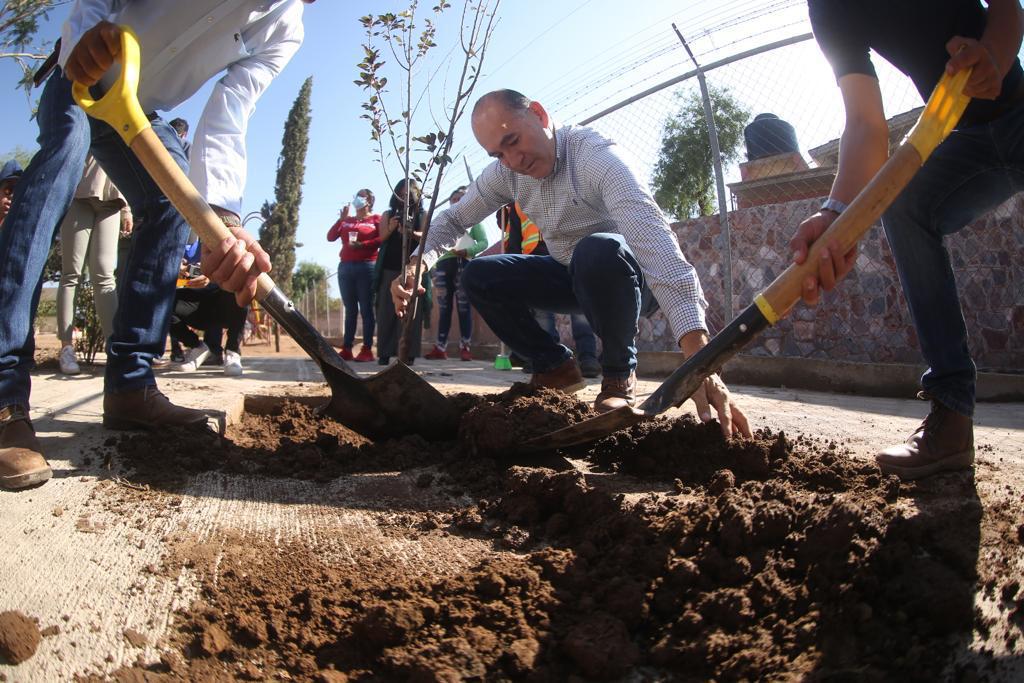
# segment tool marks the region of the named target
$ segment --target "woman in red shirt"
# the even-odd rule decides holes
[[[373,303],[373,271],[381,241],[379,231],[380,215],[373,213],[374,195],[369,189],[361,189],[340,213],[340,218],[330,229],[327,236],[328,241],[342,240],[338,273],[338,282],[345,312],[343,344],[340,354],[343,359],[362,362],[374,360],[372,349],[375,326],[375,313]],[[358,354],[354,358],[352,352],[359,313],[363,322],[363,344]]]

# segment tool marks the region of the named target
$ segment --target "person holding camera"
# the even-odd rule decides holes
[[[414,181],[410,182],[407,206],[405,180],[397,182],[393,189],[389,204],[389,210],[382,214],[380,222],[380,246],[374,276],[377,295],[377,343],[378,363],[386,366],[397,353],[402,324],[391,301],[390,288],[392,282],[402,271],[404,258],[418,248],[425,219],[420,186]],[[429,303],[427,294],[421,301],[415,312],[408,352],[409,357],[401,359],[410,365],[419,355],[422,337],[423,322]],[[422,275],[422,285],[429,292],[430,281],[425,268]],[[403,255],[403,241],[407,246]]]
[[[333,242],[341,238],[342,246],[339,254],[338,285],[344,308],[344,326],[343,343],[340,354],[343,359],[364,362],[373,361],[372,349],[375,327],[375,317],[373,303],[373,274],[381,241],[379,230],[381,216],[373,213],[374,195],[369,189],[361,189],[340,213],[340,218],[329,230],[327,240]],[[358,354],[354,356],[352,352],[358,319],[361,313],[363,324],[363,344]]]

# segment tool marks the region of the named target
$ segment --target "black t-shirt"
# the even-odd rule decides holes
[[[384,243],[385,246],[382,261],[381,268],[393,271],[400,271],[402,268],[402,232],[399,228],[392,232]],[[420,242],[414,237],[410,236],[408,252],[411,255]],[[419,226],[422,217],[422,213],[418,213],[416,217],[415,222],[416,226],[415,230],[419,230]],[[390,211],[387,216],[382,218],[381,222],[383,226],[384,220],[390,220]]]
[[[949,57],[945,44],[954,36],[981,39],[986,23],[986,11],[978,0],[809,0],[809,14],[815,38],[832,67],[837,78],[853,73],[877,76],[868,54],[871,48],[912,79],[922,98],[926,100],[941,77]],[[962,126],[990,120],[1003,110],[1021,85],[1022,69],[1017,58],[1004,79],[1001,93],[996,100],[972,100],[961,120]]]

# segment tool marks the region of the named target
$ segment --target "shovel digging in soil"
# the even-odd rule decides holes
[[[716,372],[758,334],[784,317],[799,300],[801,284],[806,276],[814,274],[821,250],[834,241],[843,253],[849,251],[891,204],[942,140],[952,131],[970,100],[962,92],[970,74],[970,70],[963,70],[952,76],[946,75],[937,84],[915,126],[900,146],[849,206],[813,244],[803,265],[792,264],[742,312],[704,347],[673,372],[639,407],[625,406],[559,430],[526,441],[523,446],[525,452],[566,447],[590,442],[679,406],[697,390],[704,379]]]
[[[452,405],[443,395],[404,364],[398,363],[365,380],[361,379],[299,311],[267,274],[258,277],[256,298],[264,308],[295,340],[319,366],[331,390],[331,399],[323,408],[323,413],[369,438],[394,437],[414,433],[430,439],[453,438],[457,429],[457,416]],[[109,92],[96,102],[83,84],[75,83],[72,89],[76,100],[88,114],[111,125],[121,136],[171,202],[204,242],[212,245],[232,235],[170,156],[152,129],[137,100],[140,49],[134,33],[128,27],[121,27],[121,75]]]

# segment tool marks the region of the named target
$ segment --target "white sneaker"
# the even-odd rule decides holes
[[[223,371],[226,376],[239,376],[243,374],[243,369],[240,354],[229,350],[225,350],[224,354]]]
[[[197,347],[190,349],[185,353],[183,362],[176,367],[180,372],[192,372],[196,371],[206,358],[209,356],[210,352],[205,343],[200,343]]]
[[[75,375],[80,374],[81,370],[76,358],[75,349],[70,345],[64,345],[59,354],[59,364],[61,373],[68,375]]]

